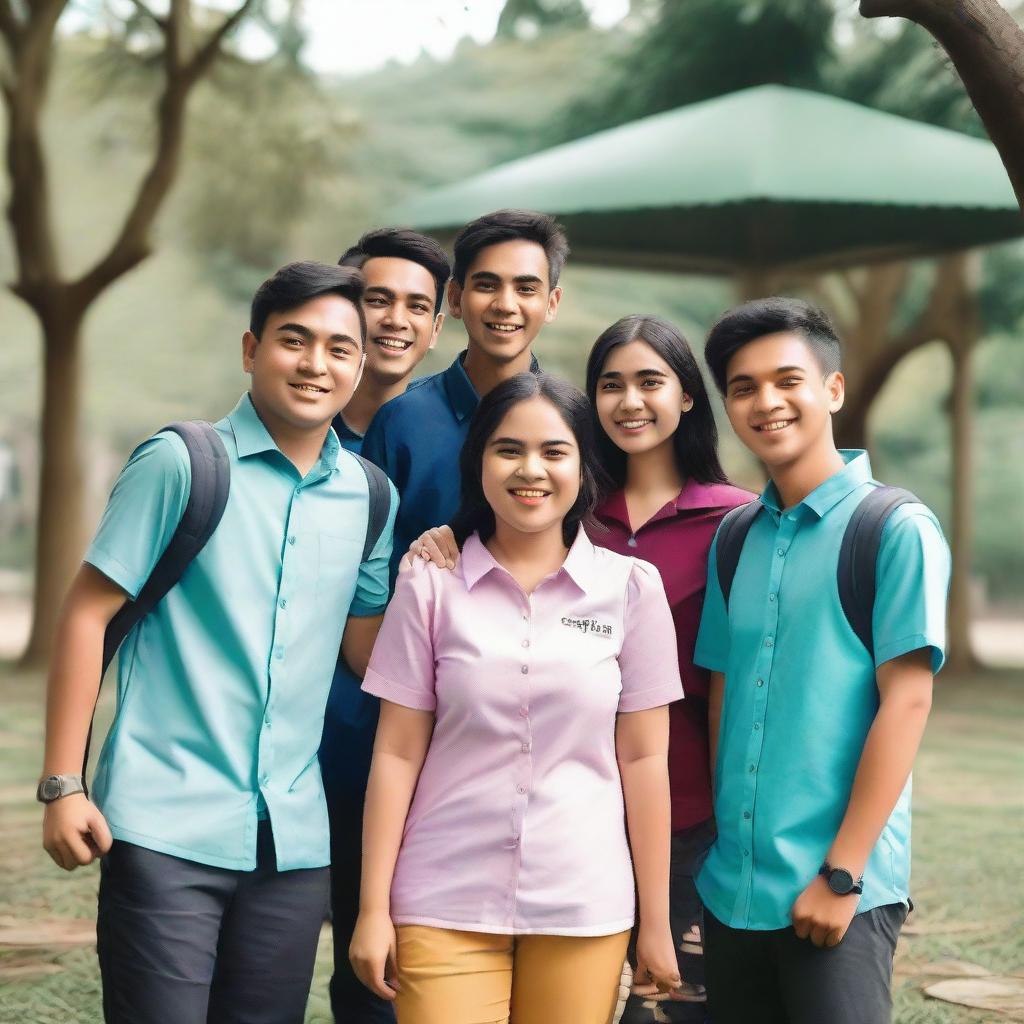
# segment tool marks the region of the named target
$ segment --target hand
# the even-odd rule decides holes
[[[97,807],[81,792],[55,800],[45,806],[43,824],[43,847],[58,866],[68,871],[91,863],[98,857],[108,852],[112,844],[112,836],[104,817]]]
[[[349,958],[354,971],[361,982],[377,995],[386,1000],[394,1000],[397,989],[397,943],[395,929],[389,915],[383,912],[360,912],[349,948]]]
[[[668,924],[655,928],[646,927],[641,920],[637,943],[637,967],[634,973],[634,982],[639,985],[649,984],[656,986],[658,992],[668,992],[678,989],[681,983],[674,942]]]
[[[415,557],[431,562],[441,568],[454,569],[460,554],[450,527],[445,524],[426,531],[410,545],[409,550],[400,563],[400,570],[410,568]]]
[[[834,947],[842,940],[856,912],[859,898],[856,894],[840,896],[831,891],[824,876],[817,875],[792,905],[791,916],[796,934],[799,938],[809,938],[814,945],[820,947]]]

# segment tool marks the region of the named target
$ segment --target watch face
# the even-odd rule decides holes
[[[60,797],[61,793],[61,783],[59,778],[52,776],[45,779],[42,784],[42,795],[45,800],[54,800]]]
[[[853,890],[854,882],[852,875],[847,870],[840,868],[836,868],[831,871],[828,879],[828,883],[831,890],[838,895],[847,895]]]

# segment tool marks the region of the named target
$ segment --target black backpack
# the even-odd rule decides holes
[[[176,584],[217,528],[226,506],[230,485],[230,464],[221,437],[209,422],[196,420],[171,423],[162,432],[175,432],[184,442],[190,461],[191,481],[188,499],[181,519],[165,550],[135,599],[127,601],[111,620],[105,632],[101,681],[121,644],[132,629],[150,613]],[[390,508],[389,482],[384,472],[361,456],[355,455],[368,482],[369,511],[361,561],[366,561],[376,545],[387,521]],[[92,728],[91,724],[86,743],[82,774],[85,779]]]
[[[857,506],[846,527],[840,549],[837,570],[837,584],[842,607],[849,624],[870,655],[874,655],[872,629],[873,613],[876,591],[876,568],[883,530],[892,512],[900,506],[909,503],[919,503],[919,499],[909,491],[897,487],[881,486],[868,493]],[[724,518],[717,534],[716,565],[720,587],[727,609],[732,584],[745,540],[751,526],[763,508],[759,499],[731,510]]]

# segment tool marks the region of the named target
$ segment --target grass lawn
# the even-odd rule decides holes
[[[925,997],[923,987],[970,972],[964,961],[1001,976],[1024,974],[1024,887],[1021,882],[1024,807],[1024,678],[1020,673],[1001,672],[967,678],[941,677],[931,722],[915,775],[914,892],[917,908],[900,943],[895,984],[896,1024],[952,1024],[956,1022],[1024,1020],[1024,995],[1007,1011],[969,1009]],[[97,878],[95,868],[66,875],[51,863],[39,845],[40,810],[32,798],[40,761],[42,726],[42,680],[36,676],[20,676],[4,670],[0,676],[0,816],[3,826],[0,866],[0,1021],[27,1024],[93,1024],[100,1021],[100,990],[91,935]],[[306,1023],[331,1021],[325,994],[331,957],[329,932],[324,931]]]

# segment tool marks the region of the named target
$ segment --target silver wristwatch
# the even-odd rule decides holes
[[[39,783],[36,796],[38,801],[47,804],[66,796],[81,792],[86,792],[82,776],[75,774],[63,774],[44,777]]]

